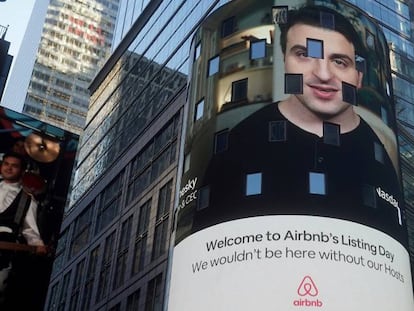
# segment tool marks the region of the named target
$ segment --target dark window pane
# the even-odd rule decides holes
[[[376,201],[376,191],[374,187],[366,184],[362,186],[362,193],[364,205],[374,208],[378,207],[377,206]]]
[[[384,164],[384,147],[380,144],[376,142],[374,142],[374,148],[375,160],[383,164]]]
[[[216,132],[215,140],[215,144],[214,149],[215,153],[223,152],[223,151],[227,150],[228,146],[228,136],[229,132],[227,131],[228,130],[217,133]]]
[[[331,29],[335,29],[335,19],[333,14],[324,12],[320,12],[320,22],[321,26],[327,28]]]
[[[140,290],[138,290],[128,296],[127,300],[127,304],[126,311],[134,311],[139,310],[139,302]]]
[[[356,55],[355,58],[356,67],[357,71],[362,72],[364,75],[366,72],[366,60],[362,57],[358,55]]]
[[[341,125],[332,123],[324,122],[323,125],[323,142],[330,145],[339,146],[340,144],[340,126]]]
[[[145,265],[146,245],[146,236],[143,236],[142,238],[138,240],[135,244],[134,256],[133,261],[132,273],[133,275],[143,270],[143,269]]]
[[[241,80],[235,81],[232,83],[232,96],[231,101],[234,102],[235,102],[248,99],[247,98],[248,80],[249,79],[245,79]]]
[[[301,74],[285,74],[285,93],[288,94],[302,94],[303,92],[303,75]]]
[[[271,142],[286,141],[287,134],[286,131],[286,121],[282,120],[278,121],[273,121],[269,122],[269,141]]]
[[[352,105],[357,105],[357,90],[356,86],[353,85],[345,82],[342,82],[342,87],[343,101]]]
[[[199,190],[197,205],[197,209],[200,210],[208,207],[209,206],[210,188],[209,186],[205,186]]]
[[[222,22],[221,33],[222,37],[225,37],[235,32],[236,30],[236,21],[235,17],[231,17]]]
[[[150,281],[148,284],[146,299],[145,304],[145,311],[161,311],[162,309],[162,299],[163,295],[162,286],[162,275],[160,274]]]
[[[386,109],[383,107],[381,107],[381,118],[382,120],[385,124],[389,125],[388,113]]]

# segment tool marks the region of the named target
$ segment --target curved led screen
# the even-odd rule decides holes
[[[329,310],[410,310],[414,307],[409,259],[407,249],[404,202],[400,177],[391,74],[386,40],[378,25],[362,11],[342,1],[232,1],[208,17],[195,34],[191,52],[193,61],[187,102],[183,168],[177,211],[177,223],[171,273],[169,310],[294,310],[313,307]]]

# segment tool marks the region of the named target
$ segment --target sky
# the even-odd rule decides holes
[[[10,42],[9,54],[13,56],[12,64],[6,85],[0,105],[18,112],[22,111],[31,74],[35,60],[37,48],[40,41],[41,34],[49,0],[6,0],[6,2],[0,2],[0,25],[8,27],[5,40]]]
[[[0,2],[0,25],[5,26],[9,25],[6,35],[5,39],[10,42],[9,54],[15,56],[17,55],[20,46],[35,2],[35,0],[6,0],[6,2]]]

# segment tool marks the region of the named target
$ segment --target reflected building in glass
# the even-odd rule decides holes
[[[90,85],[91,96],[85,129],[81,140],[71,198],[65,214],[47,299],[45,310],[162,310],[168,274],[168,252],[174,220],[174,207],[180,203],[176,195],[181,174],[191,162],[184,149],[180,149],[182,125],[187,123],[187,118],[194,118],[194,124],[203,119],[212,102],[217,102],[231,121],[231,112],[244,103],[266,104],[272,102],[273,54],[271,11],[261,25],[243,26],[239,34],[235,18],[220,21],[222,38],[213,37],[197,45],[196,31],[207,16],[229,2],[207,0],[171,1],[161,0],[141,1],[121,1],[113,45],[115,49]],[[414,51],[411,41],[410,14],[414,14],[407,3],[399,1],[352,1],[379,20],[390,46],[393,83],[400,138],[402,173],[405,189],[408,222],[414,218],[414,169],[411,157],[414,151],[413,110],[414,99],[409,93],[414,79],[410,75]],[[214,40],[220,40],[222,47],[220,53],[204,60],[202,50],[210,49],[217,44]],[[263,176],[252,174],[246,177],[253,186],[247,190],[252,196],[260,191],[256,186]],[[214,148],[218,151],[226,146],[226,131],[217,132]],[[203,95],[188,92],[188,80],[193,84],[207,85]],[[215,80],[214,85],[216,98],[210,98],[208,79],[213,76]],[[202,75],[191,69],[193,63],[202,67]],[[187,100],[194,102],[190,112],[184,108]],[[275,140],[280,132],[275,129]],[[249,70],[249,79],[244,75]]]

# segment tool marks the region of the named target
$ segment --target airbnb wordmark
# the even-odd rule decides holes
[[[302,280],[299,286],[298,285],[297,293],[300,297],[300,298],[293,301],[293,305],[295,306],[322,307],[323,303],[322,301],[316,298],[318,296],[319,292],[317,287],[315,283],[311,277],[309,276],[305,276]]]

